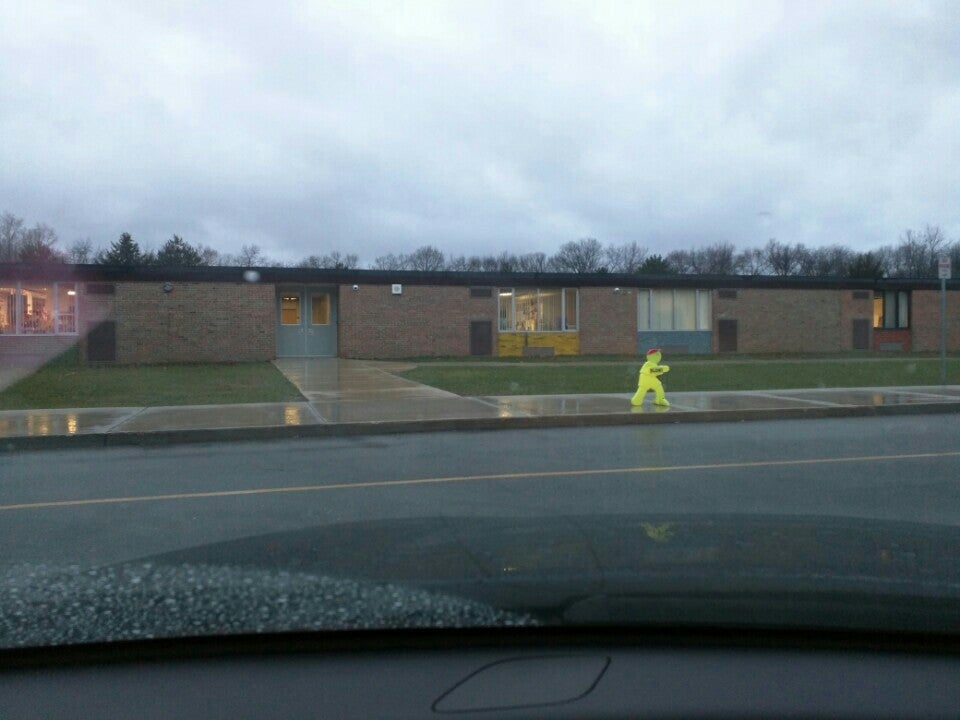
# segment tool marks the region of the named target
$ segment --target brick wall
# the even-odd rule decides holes
[[[940,290],[916,290],[911,293],[911,324],[913,349],[919,351],[938,351],[940,346]],[[947,291],[947,349],[951,351],[960,350],[960,291]]]
[[[275,356],[276,299],[274,286],[269,284],[192,282],[174,282],[172,292],[165,293],[161,282],[125,282],[115,284],[114,312],[117,323],[117,362],[124,363],[198,362],[231,362],[268,360]]]
[[[620,293],[615,293],[613,288],[608,287],[580,288],[580,352],[584,354],[637,354],[637,309],[636,288],[622,288]]]
[[[839,350],[848,351],[853,351],[853,320],[866,320],[869,333],[873,323],[873,291],[864,291],[842,290],[836,291],[839,296],[840,321],[839,326]],[[868,338],[868,347],[871,347],[869,336]],[[855,297],[858,293],[864,297]]]
[[[404,285],[402,295],[392,295],[391,285],[361,285],[355,292],[350,285],[341,285],[339,292],[340,307],[339,326],[339,356],[346,358],[395,358],[419,356],[469,355],[470,321],[491,321],[493,330],[492,340],[493,348],[497,348],[497,289],[493,287],[490,298],[471,298],[469,286],[440,286]]]
[[[718,351],[718,339],[717,319],[736,319],[738,323],[738,353],[800,352],[825,352],[838,351],[852,347],[852,327],[841,326],[841,294],[849,291],[817,290],[738,289],[736,299],[720,298],[716,290],[713,294],[714,320],[714,352]]]

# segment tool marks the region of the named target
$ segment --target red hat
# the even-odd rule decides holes
[[[646,355],[649,356],[653,354],[659,353],[662,351],[658,348],[654,348],[647,351]]]

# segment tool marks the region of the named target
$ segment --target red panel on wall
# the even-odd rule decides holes
[[[875,351],[911,351],[911,331],[909,328],[903,329],[879,329],[875,328],[873,332],[873,342],[872,349]]]

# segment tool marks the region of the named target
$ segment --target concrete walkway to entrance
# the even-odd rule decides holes
[[[311,358],[307,359],[278,359],[273,363],[300,391],[323,421],[333,423],[403,421],[499,417],[501,409],[483,400],[462,397],[452,393],[399,377],[387,370],[396,372],[414,367],[409,364],[347,360],[333,358]]]
[[[246,430],[305,432],[310,428],[370,432],[424,428],[431,429],[572,424],[612,424],[625,422],[731,420],[780,417],[817,417],[878,412],[960,412],[960,385],[945,386],[697,392],[669,393],[670,408],[655,407],[648,401],[641,407],[630,407],[631,393],[611,394],[463,397],[400,377],[394,373],[412,367],[408,364],[319,358],[277,360],[275,364],[297,387],[305,398],[298,402],[193,406],[57,409],[0,411],[0,449],[17,449],[16,438],[92,436],[122,440],[166,435],[173,441],[227,438]]]

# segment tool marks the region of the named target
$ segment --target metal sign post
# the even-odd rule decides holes
[[[938,264],[938,275],[940,282],[940,385],[946,385],[946,281],[951,278],[951,260],[949,256],[940,256]]]

